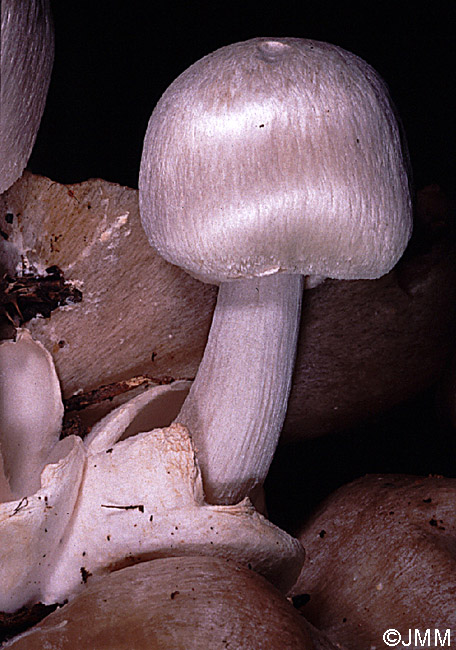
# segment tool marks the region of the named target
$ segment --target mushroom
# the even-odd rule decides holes
[[[67,186],[27,172],[1,197],[0,206],[0,270],[10,276],[3,308],[18,320],[15,297],[26,328],[52,352],[69,418],[82,420],[89,426],[135,393],[136,385],[194,377],[202,358],[216,299],[217,286],[202,283],[164,260],[150,246],[140,222],[137,190],[96,179]],[[282,442],[312,437],[347,428],[412,397],[436,382],[452,353],[456,318],[456,259],[447,225],[442,237],[442,220],[449,223],[448,206],[435,208],[427,191],[416,194],[417,211],[436,209],[440,225],[430,233],[420,228],[419,213],[414,228],[414,241],[393,271],[377,280],[328,280],[305,294],[305,327],[301,329],[287,413],[281,436]],[[56,266],[60,269],[65,295],[47,317],[42,305],[42,288],[48,286],[53,301],[55,285],[46,270]],[[4,316],[0,337],[8,338],[14,334],[11,321]],[[41,292],[39,298],[25,283],[21,270],[25,268],[31,285]],[[167,423],[171,422],[182,407],[180,402]],[[134,291],[128,279],[134,272],[136,279]],[[71,299],[76,292],[83,294],[81,302]],[[95,349],[98,363],[91,363]]]
[[[293,585],[299,574],[304,555],[301,544],[257,513],[248,499],[233,506],[210,506],[204,502],[201,477],[188,431],[180,424],[144,431],[142,421],[152,422],[150,411],[156,411],[164,395],[188,389],[187,381],[150,388],[113,411],[96,425],[84,441],[73,435],[59,440],[54,431],[62,411],[60,391],[51,357],[42,345],[33,341],[28,332],[22,332],[16,342],[5,342],[0,347],[0,360],[3,370],[0,405],[1,446],[5,451],[5,471],[1,478],[3,501],[0,508],[0,611],[13,612],[24,605],[60,603],[85,588],[92,578],[129,565],[157,557],[176,555],[218,555],[252,567],[285,592]],[[8,437],[13,434],[21,443],[19,447]]]
[[[70,520],[76,502],[84,468],[85,454],[82,440],[72,435],[59,442],[60,429],[63,410],[59,385],[51,356],[40,343],[33,341],[29,332],[25,330],[18,332],[16,341],[3,342],[0,346],[0,464],[5,471],[1,477],[0,514],[0,611],[13,612],[23,605],[39,601],[40,585],[47,555],[59,547],[59,542]]]
[[[307,622],[275,588],[259,575],[230,561],[207,557],[184,557],[180,558],[163,558],[122,569],[93,583],[87,590],[53,613],[36,626],[7,643],[4,647],[18,650],[92,648],[102,649],[127,648],[154,650],[199,650],[204,647],[255,650],[330,650],[342,647],[329,641]]]
[[[433,646],[435,630],[440,630],[443,638],[448,630],[456,634],[456,613],[454,600],[456,591],[456,518],[455,510],[456,482],[454,478],[395,475],[370,475],[340,488],[326,499],[297,535],[306,548],[306,563],[292,592],[296,602],[303,603],[300,610],[304,616],[333,640],[345,644],[352,650],[384,647],[386,630],[397,630],[395,645],[410,646],[409,631],[419,630],[422,636],[430,629],[432,637],[428,647],[440,647],[438,641]]]
[[[3,464],[12,498],[19,498],[37,491],[40,486],[40,474],[47,462],[49,456],[59,439],[62,424],[63,408],[58,380],[51,356],[39,342],[34,342],[28,330],[18,330],[16,342],[7,341],[0,345],[0,399],[1,403],[0,422],[0,448]]]
[[[140,376],[166,381],[167,377],[181,378],[194,377],[203,351],[215,300],[215,287],[202,284],[158,256],[149,245],[140,222],[138,203],[138,191],[99,179],[71,185],[62,185],[49,179],[26,172],[2,197],[5,206],[0,205],[0,229],[6,238],[0,237],[0,274],[6,273],[21,285],[24,273],[33,277],[40,292],[38,300],[26,302],[31,292],[18,294],[18,306],[34,338],[39,340],[52,352],[61,384],[64,399],[97,389],[101,386]],[[50,286],[54,309],[48,319],[42,293],[50,279],[47,269],[58,267],[69,291],[56,307],[55,285]],[[13,318],[19,314],[13,303],[13,287],[9,286],[10,314]],[[10,336],[11,322],[4,317],[3,338]],[[127,279],[135,274],[135,291]],[[181,327],[185,327],[185,338],[179,334]],[[73,299],[78,292],[83,300]],[[96,350],[97,364],[92,362]],[[38,304],[34,311],[29,307]]]
[[[0,195],[20,177],[26,165],[33,147],[43,111],[51,74],[54,52],[54,37],[49,0],[2,0],[1,5],[0,90]]]
[[[338,47],[315,41],[290,38],[257,38],[222,48],[195,63],[172,83],[154,109],[146,132],[139,179],[141,221],[151,244],[164,258],[205,282],[219,284],[218,298],[206,349],[195,380],[176,421],[189,428],[199,458],[207,500],[213,503],[235,503],[263,482],[271,462],[286,412],[296,348],[304,276],[309,287],[328,277],[341,279],[378,278],[391,269],[403,253],[411,233],[411,201],[400,130],[385,85],[369,64]]]
[[[23,330],[18,332],[16,341],[5,341],[0,346],[0,464],[5,469],[1,477],[0,516],[0,611],[13,612],[22,606],[39,600],[39,587],[45,566],[45,557],[56,548],[69,522],[76,502],[84,468],[85,451],[82,440],[72,435],[59,442],[63,408],[59,385],[51,355],[41,344],[33,340],[29,332]]]

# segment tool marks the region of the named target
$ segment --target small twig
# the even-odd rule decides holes
[[[18,513],[20,510],[28,505],[28,499],[27,497],[23,497],[19,502],[15,509],[14,509],[13,513],[9,515],[11,517]]]
[[[101,507],[114,509],[129,510],[133,510],[137,509],[138,510],[142,513],[144,512],[144,505],[141,504],[137,505],[128,505],[124,506],[118,505],[113,505],[101,504]]]

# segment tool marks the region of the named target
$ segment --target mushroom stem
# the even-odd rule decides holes
[[[264,481],[274,454],[286,412],[295,357],[300,318],[303,283],[303,276],[279,273],[258,278],[221,283],[206,348],[196,378],[176,420],[186,426],[191,432],[203,478],[206,500],[212,503],[236,503]]]

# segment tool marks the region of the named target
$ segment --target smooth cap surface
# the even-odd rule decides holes
[[[5,646],[20,649],[71,650],[75,648],[105,650],[199,650],[203,648],[243,650],[313,650],[332,647],[328,645],[314,645],[304,620],[279,592],[263,578],[248,569],[226,560],[201,556],[180,558],[170,557],[141,563],[114,572],[95,583],[65,606],[57,610],[38,625]]]

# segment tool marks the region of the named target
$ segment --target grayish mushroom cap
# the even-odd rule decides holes
[[[141,220],[151,244],[164,258],[205,282],[221,285],[205,353],[192,388],[176,420],[189,429],[198,453],[207,499],[214,503],[234,503],[257,488],[265,479],[283,424],[291,382],[300,317],[303,274],[313,286],[325,276],[340,279],[377,278],[389,271],[401,257],[411,233],[411,204],[406,163],[399,126],[385,84],[367,63],[336,46],[294,38],[258,38],[224,47],[196,62],[171,84],[152,113],[145,138],[139,182]]]
[[[150,242],[164,258],[202,280],[216,284],[241,277],[257,277],[279,272],[347,279],[380,277],[391,269],[402,255],[411,233],[411,206],[407,171],[397,119],[384,82],[366,62],[339,47],[320,42],[291,38],[257,38],[218,49],[189,67],[167,89],[152,114],[145,139],[139,186],[142,221]]]
[[[1,5],[0,91],[0,193],[2,193],[20,177],[29,159],[36,137],[43,112],[51,74],[54,54],[54,37],[49,0],[2,0]]]

